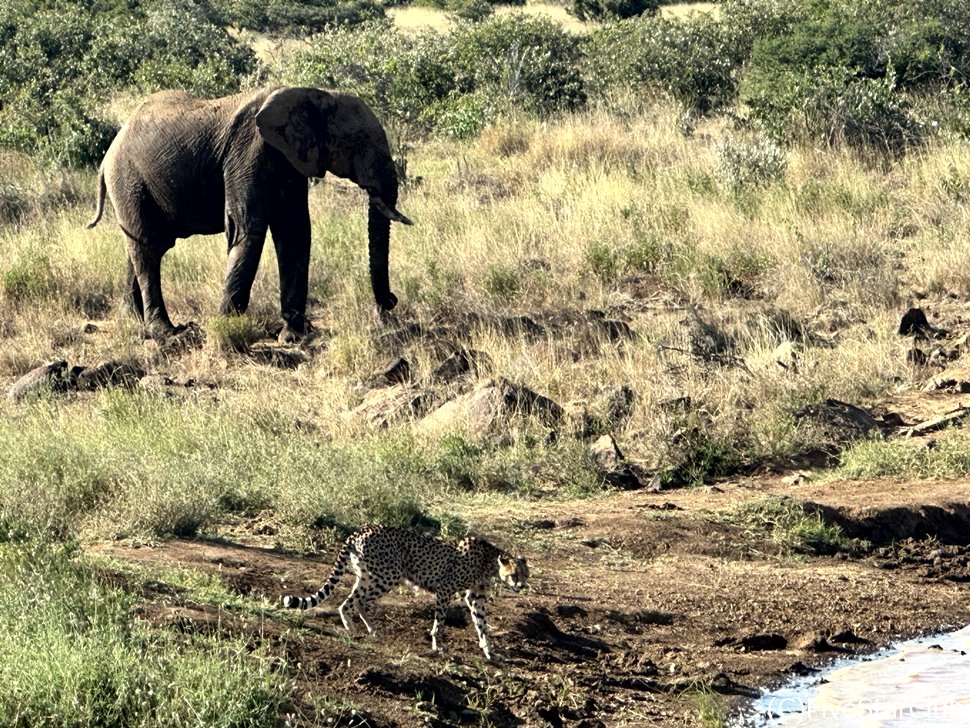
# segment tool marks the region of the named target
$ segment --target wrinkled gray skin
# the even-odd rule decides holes
[[[310,88],[269,88],[213,100],[201,100],[181,91],[155,93],[132,115],[112,143],[100,167],[97,215],[88,227],[96,225],[103,214],[105,193],[109,196],[128,245],[128,304],[143,320],[149,333],[158,339],[181,330],[171,324],[162,296],[160,274],[161,259],[179,237],[227,232],[229,256],[221,314],[246,312],[267,229],[272,232],[279,265],[281,314],[284,324],[281,341],[294,340],[307,332],[306,312],[310,253],[310,221],[308,209],[308,178],[331,174],[353,181],[370,194],[368,230],[370,274],[375,299],[381,310],[391,310],[398,301],[389,288],[388,259],[390,220],[411,224],[397,209],[398,182],[385,132],[371,109],[357,97]]]

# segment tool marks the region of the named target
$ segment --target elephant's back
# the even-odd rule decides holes
[[[224,189],[221,165],[216,151],[217,141],[225,124],[226,114],[220,99],[209,101],[197,98],[183,91],[164,91],[151,95],[128,119],[111,145],[103,165],[108,189],[119,218],[136,231],[147,223],[152,227],[175,237],[186,237],[192,234],[217,232],[223,230],[224,210]]]

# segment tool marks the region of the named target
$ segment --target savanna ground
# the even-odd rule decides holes
[[[7,386],[45,360],[85,366],[122,361],[146,373],[137,384],[88,392],[42,392],[4,405],[0,431],[0,714],[11,725],[720,725],[762,687],[835,657],[864,652],[895,639],[968,623],[965,583],[970,577],[970,442],[962,421],[970,379],[970,151],[965,142],[939,138],[896,158],[835,146],[796,144],[784,152],[721,116],[686,119],[677,103],[630,98],[541,121],[525,115],[502,117],[469,142],[431,138],[406,147],[408,183],[399,206],[416,224],[392,232],[391,281],[402,302],[390,317],[375,316],[367,275],[364,193],[332,178],[310,188],[314,242],[311,282],[313,335],[298,348],[275,344],[278,291],[272,245],[267,245],[247,317],[218,318],[226,244],[221,236],[182,241],[164,258],[163,283],[173,321],[199,324],[173,342],[149,342],[121,306],[124,248],[111,216],[91,231],[94,172],[54,170],[16,152],[0,152],[0,212],[0,375]],[[350,639],[339,626],[335,601],[303,615],[277,608],[280,595],[315,590],[326,576],[341,536],[371,521],[410,524],[453,538],[475,532],[528,556],[532,589],[520,595],[497,590],[488,613],[505,666],[484,664],[459,601],[449,614],[443,657],[429,654],[430,599],[402,589],[383,600],[377,636]],[[911,306],[923,309],[929,322],[901,335],[900,318]]]

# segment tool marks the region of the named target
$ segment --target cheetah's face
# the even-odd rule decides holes
[[[498,557],[499,567],[499,574],[501,581],[511,588],[513,591],[518,592],[526,586],[529,573],[528,565],[525,558],[521,556],[515,559],[500,556]]]

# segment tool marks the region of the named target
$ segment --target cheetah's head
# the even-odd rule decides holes
[[[500,579],[515,592],[518,592],[526,586],[529,573],[528,565],[524,556],[513,558],[502,555],[498,557]]]

